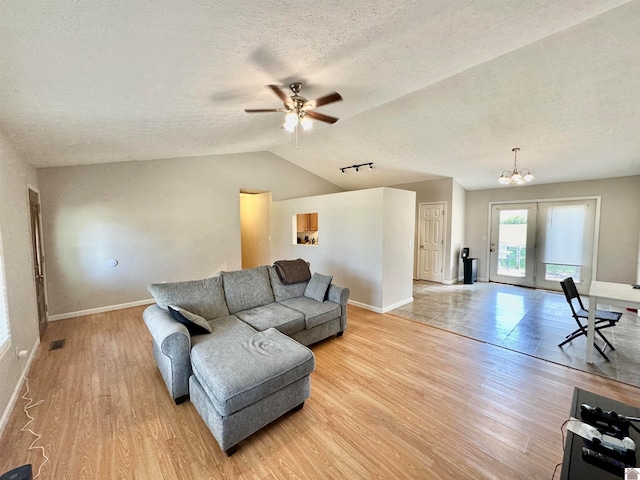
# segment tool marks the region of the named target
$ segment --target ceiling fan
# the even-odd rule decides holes
[[[295,82],[288,85],[294,95],[288,96],[276,85],[266,85],[284,102],[284,108],[274,109],[244,109],[248,113],[281,112],[286,113],[283,127],[290,132],[294,132],[299,123],[305,131],[310,129],[312,124],[312,119],[332,124],[336,122],[338,118],[322,114],[313,110],[317,107],[342,100],[341,94],[334,92],[314,100],[309,100],[299,95],[302,86],[302,82]]]

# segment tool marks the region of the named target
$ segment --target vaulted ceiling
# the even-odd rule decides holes
[[[538,184],[640,174],[640,1],[602,0],[451,0],[411,1],[361,0],[296,1],[180,0],[173,1],[3,0],[0,4],[0,129],[32,165],[43,167],[264,151],[271,152],[348,190],[450,177],[469,190],[496,187],[500,172],[513,166],[512,147],[520,147],[518,166],[531,168]],[[320,107],[318,111],[341,118],[333,126],[316,122],[312,131],[292,137],[282,128],[283,113],[246,114],[243,108],[279,108],[283,103],[264,86],[302,80],[304,97],[312,99],[337,90],[345,101]],[[374,170],[341,174],[339,167],[374,161]]]

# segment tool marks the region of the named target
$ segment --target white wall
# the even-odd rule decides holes
[[[9,347],[0,358],[0,434],[5,426],[10,406],[14,402],[20,386],[22,376],[26,373],[27,365],[39,343],[39,339],[36,300],[31,242],[27,185],[38,187],[36,170],[24,161],[2,133],[0,133],[0,224],[5,272],[8,314],[11,339]],[[16,346],[29,351],[27,358],[17,360],[14,351]]]
[[[272,260],[302,258],[310,262],[312,271],[333,275],[334,283],[349,287],[351,291],[350,300],[375,311],[386,311],[391,304],[409,302],[412,297],[413,250],[408,243],[413,241],[414,223],[415,193],[385,188],[363,190],[274,202],[271,214]],[[318,211],[318,226],[319,246],[293,244],[295,214]],[[384,278],[395,279],[407,279],[385,292]]]
[[[598,260],[596,280],[624,283],[633,283],[636,276],[636,264],[638,253],[638,240],[640,233],[640,214],[638,210],[640,203],[640,176],[633,176],[599,180],[501,188],[467,192],[466,205],[466,244],[471,248],[472,256],[478,257],[478,276],[487,280],[487,259],[489,203],[505,201],[513,202],[559,198],[594,196],[602,196]]]
[[[41,194],[50,313],[54,319],[147,300],[150,296],[146,289],[147,283],[204,278],[224,270],[241,269],[240,190],[272,192],[274,200],[339,191],[338,187],[272,154],[264,153],[228,155],[40,169],[38,173]],[[110,257],[120,262],[116,267],[107,267]]]
[[[382,310],[387,311],[400,306],[412,299],[413,285],[414,241],[412,240],[414,236],[416,219],[411,205],[415,205],[415,193],[386,187],[383,191],[383,252],[382,291],[383,297]]]

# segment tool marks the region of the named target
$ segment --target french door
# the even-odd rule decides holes
[[[491,215],[490,281],[555,290],[560,290],[559,281],[571,275],[581,293],[587,293],[592,276],[594,252],[595,224],[597,204],[596,199],[547,201],[526,203],[493,205]]]
[[[490,281],[531,287],[535,287],[535,251],[537,228],[537,203],[523,203],[521,204],[507,204],[493,205],[491,215],[490,277]]]

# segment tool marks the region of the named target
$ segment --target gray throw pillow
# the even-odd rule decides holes
[[[327,292],[332,280],[332,276],[319,274],[314,272],[304,292],[304,296],[318,301],[323,302],[326,296]]]
[[[197,335],[211,333],[212,329],[208,322],[202,317],[177,306],[169,305],[168,309],[172,317],[177,321],[185,325],[191,335]]]

